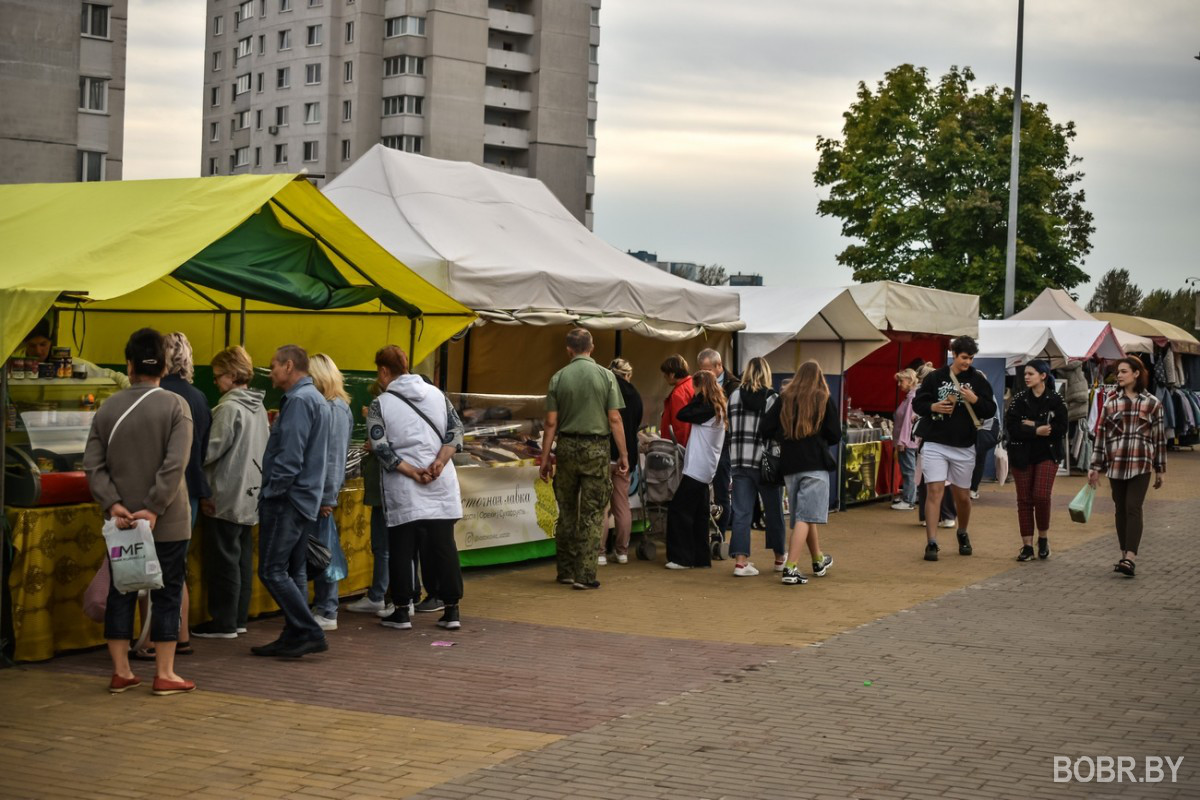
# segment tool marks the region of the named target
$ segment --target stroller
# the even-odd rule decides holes
[[[664,535],[668,506],[681,482],[684,457],[684,447],[673,440],[664,439],[648,434],[641,434],[639,443],[642,477],[639,489],[642,508],[649,522],[648,528],[636,548],[636,555],[639,560],[655,560],[657,552],[655,537]],[[723,509],[716,503],[710,486],[709,493],[709,519],[710,543],[713,560],[723,560],[728,554],[728,546],[718,525]]]

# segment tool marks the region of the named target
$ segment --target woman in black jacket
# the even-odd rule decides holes
[[[1034,559],[1033,539],[1035,522],[1038,534],[1037,558],[1046,559],[1050,556],[1048,536],[1053,485],[1061,457],[1061,444],[1068,427],[1067,408],[1061,396],[1055,391],[1049,365],[1045,361],[1035,360],[1024,366],[1024,381],[1027,388],[1013,397],[1005,416],[1005,425],[1010,442],[1008,449],[1010,463],[1016,484],[1018,517],[1022,546],[1016,560],[1024,562]]]
[[[838,466],[828,449],[842,440],[839,413],[817,361],[806,361],[780,393],[779,400],[764,413],[759,429],[760,439],[781,441],[781,470],[784,475],[793,529],[781,580],[786,586],[808,583],[798,567],[798,554],[806,544],[812,560],[814,577],[824,576],[834,559],[820,550],[817,525],[827,523],[830,496],[829,487],[830,473]]]
[[[614,556],[617,563],[624,564],[628,562],[628,549],[632,528],[632,515],[629,501],[631,480],[638,466],[638,431],[641,426],[644,408],[640,395],[631,382],[633,369],[629,362],[620,357],[610,362],[610,369],[614,374],[625,406],[619,412],[622,420],[629,463],[629,470],[622,474],[617,469],[618,452],[615,440],[610,442],[611,477],[612,481],[611,507],[615,529]],[[607,536],[601,538],[598,566],[607,564],[606,546]]]

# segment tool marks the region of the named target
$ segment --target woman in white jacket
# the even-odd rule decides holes
[[[200,502],[204,516],[203,573],[207,589],[207,607],[211,619],[193,628],[193,635],[203,638],[235,638],[247,625],[253,578],[253,552],[252,527],[258,523],[258,496],[261,485],[261,465],[269,433],[268,417],[263,405],[264,393],[247,387],[253,376],[252,360],[243,348],[235,346],[220,351],[212,362],[215,383],[223,395],[213,412],[204,467],[212,495]]]

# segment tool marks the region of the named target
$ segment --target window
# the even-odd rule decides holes
[[[353,61],[344,61],[344,82],[348,83],[353,81]]]
[[[319,142],[314,140],[303,142],[303,156],[302,160],[305,162],[313,162],[318,160],[319,154]]]
[[[307,6],[310,8],[323,6],[323,0],[308,0]]]
[[[586,173],[589,175],[594,175],[594,165],[595,157],[586,157]]]
[[[307,46],[317,46],[322,44],[322,38],[323,26],[319,24],[307,26]]]
[[[255,126],[256,130],[262,130],[263,113],[262,109],[255,110]]]
[[[247,146],[235,148],[234,154],[232,157],[232,164],[233,168],[245,167],[249,165],[249,147]]]
[[[215,107],[220,106],[220,86],[213,86],[210,90],[210,106]]]
[[[267,0],[259,0],[259,17],[265,17],[267,12]]]
[[[592,25],[599,25],[599,17],[600,9],[596,7],[592,7],[590,10],[590,14],[591,18],[590,23]]]
[[[210,157],[208,161],[208,175],[215,175],[219,174],[218,164],[218,160],[214,157]]]
[[[422,147],[422,137],[410,135],[399,135],[395,136],[386,136],[382,137],[381,142],[385,147],[415,153],[421,153]]]
[[[210,143],[219,141],[219,123],[215,121],[210,123],[209,138]]]
[[[109,39],[109,26],[110,10],[109,6],[92,3],[82,3],[81,34],[85,36]]]
[[[261,94],[264,90],[264,73],[260,72],[256,74],[256,92]]]
[[[277,36],[277,50],[282,51],[288,50],[291,48],[290,29],[286,29],[278,31]]]
[[[304,124],[314,124],[320,122],[320,102],[304,103]]]
[[[288,160],[287,146],[285,142],[284,144],[276,144],[274,147],[274,164],[286,164]]]
[[[354,41],[354,21],[345,22],[345,43],[351,43]]]
[[[385,19],[385,37],[388,38],[406,35],[425,35],[425,17],[403,16]]]
[[[213,18],[212,32],[214,36],[219,36],[223,34],[223,16],[217,16]]]
[[[222,68],[222,61],[223,51],[217,51],[211,52],[212,71],[220,71]]]
[[[277,89],[284,89],[290,87],[290,67],[285,67],[277,69]]]
[[[79,98],[79,109],[88,111],[107,112],[107,79],[91,77],[80,77],[79,82],[80,91]]]
[[[289,106],[280,106],[275,108],[275,126],[286,126],[289,124],[288,119],[288,114]]]
[[[280,0],[279,5],[279,12],[288,12],[292,10],[292,5],[291,0]]]
[[[598,45],[589,45],[589,64],[598,64]]]
[[[257,38],[258,42],[257,51],[258,55],[265,55],[266,51],[266,38],[265,34],[260,34]]]
[[[256,146],[254,149],[254,167],[261,167],[262,160],[261,159],[261,147]]]
[[[589,82],[588,87],[588,100],[597,100],[597,82]]]
[[[236,59],[248,57],[252,54],[252,37],[246,37],[239,40],[237,50]]]
[[[594,137],[596,133],[596,120],[592,119],[587,119],[587,135],[590,137]]]
[[[341,142],[341,161],[351,161],[351,140],[343,139]]]
[[[424,75],[424,58],[415,56],[393,56],[385,59],[385,77],[405,74],[418,75]]]
[[[352,120],[352,100],[344,100],[342,104],[342,119],[344,122],[348,122]]]
[[[421,114],[423,106],[423,97],[409,95],[398,95],[383,97],[383,116],[393,116],[403,114]]]
[[[246,0],[240,3],[236,14],[235,18],[238,23],[251,18],[254,16],[254,0]]]
[[[249,128],[249,122],[250,114],[249,110],[245,110],[236,113],[233,119],[233,130],[243,130]]]
[[[319,63],[305,65],[305,81],[306,85],[313,85],[321,83],[321,64]]]
[[[246,73],[237,77],[234,87],[234,96],[249,92],[251,88],[251,73]]]

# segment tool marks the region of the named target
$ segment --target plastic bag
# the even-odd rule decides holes
[[[112,573],[111,577],[113,586],[122,594],[133,591],[161,589],[163,585],[161,565],[157,557],[152,532],[148,521],[139,518],[132,528],[124,529],[118,528],[115,519],[109,519],[104,523],[103,532]]]
[[[1010,471],[1009,457],[1007,451],[1007,447],[1004,441],[1000,440],[996,444],[993,455],[994,461],[996,481],[1003,486],[1006,482]]]
[[[1070,517],[1074,522],[1082,523],[1086,523],[1090,517],[1095,496],[1095,489],[1089,484],[1085,484],[1083,488],[1077,493],[1068,506]]]
[[[82,600],[82,606],[85,616],[97,623],[103,623],[105,616],[107,597],[111,581],[107,559],[105,559],[85,591]]]

